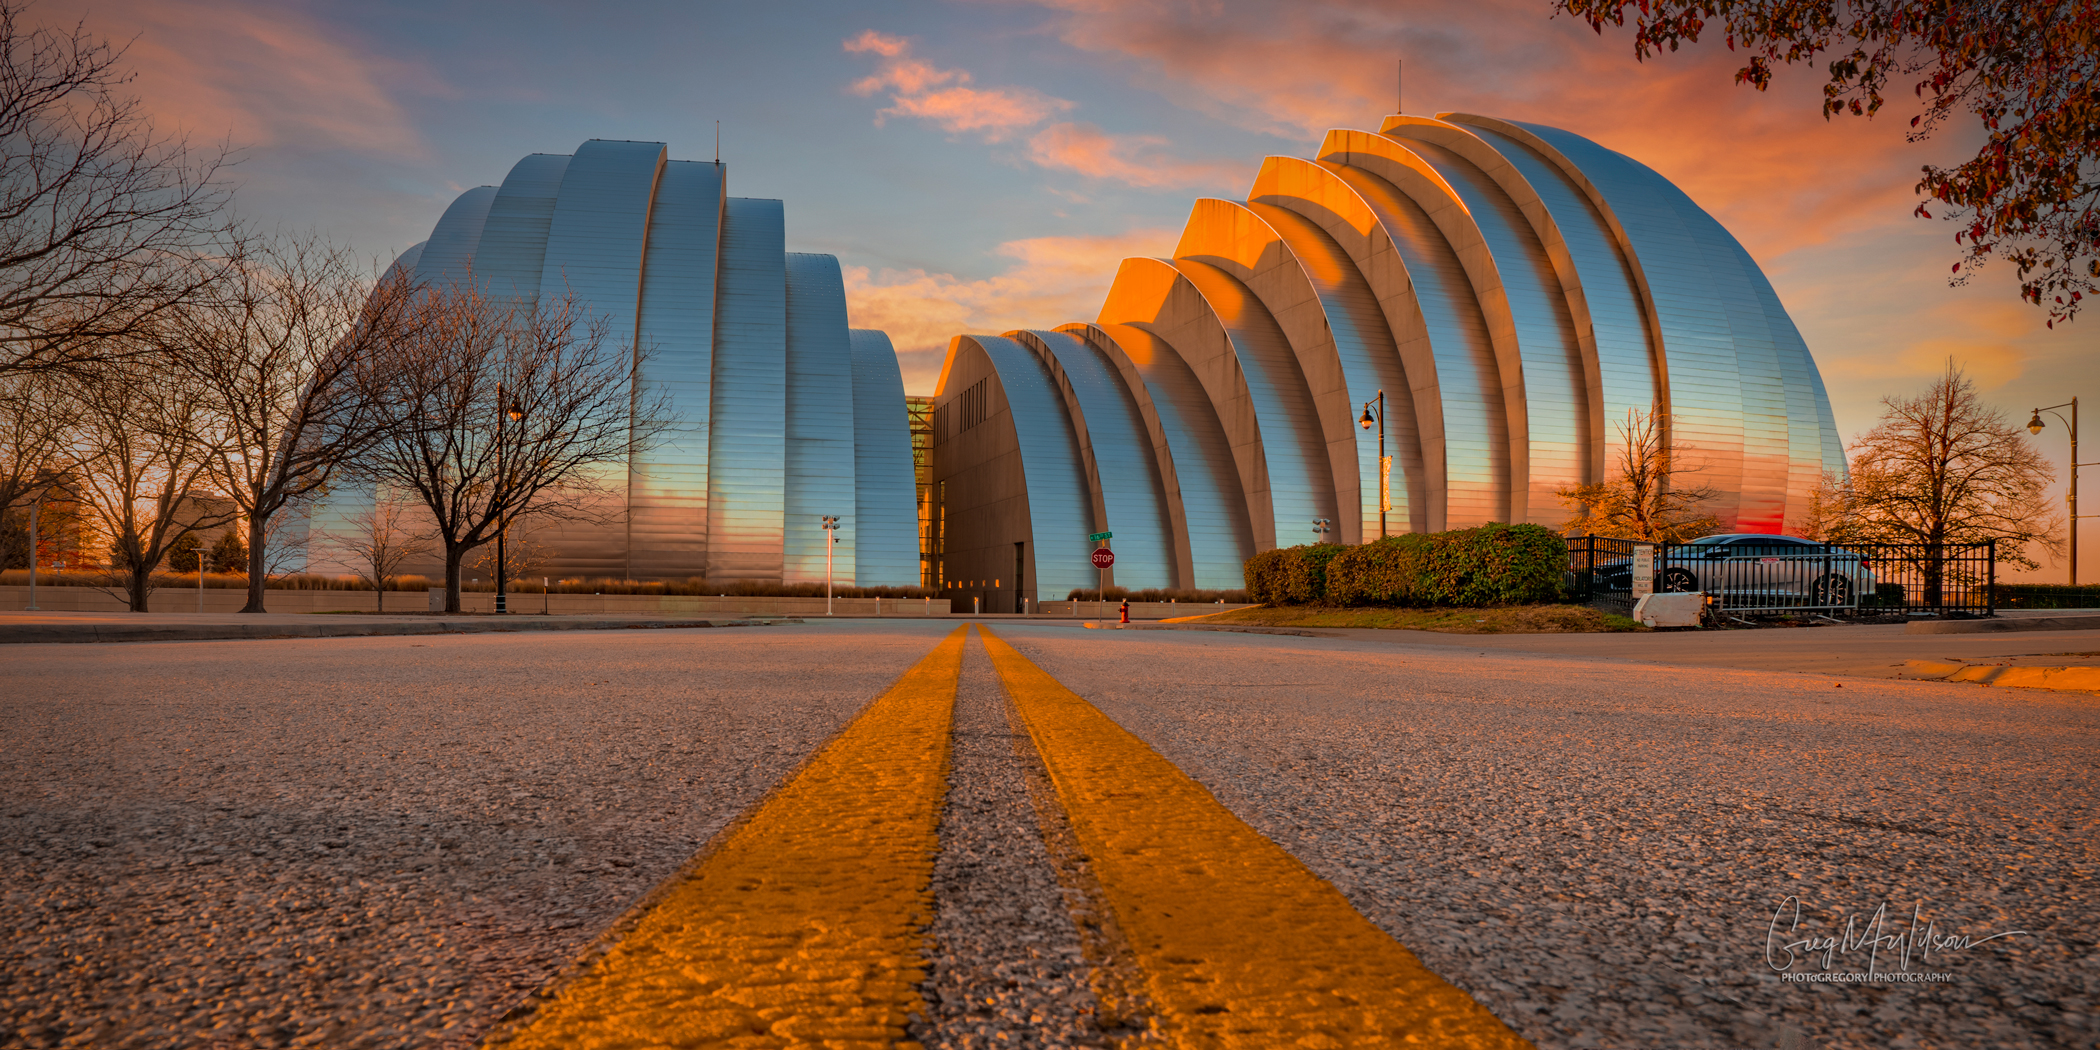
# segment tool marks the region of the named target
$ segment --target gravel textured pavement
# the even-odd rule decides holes
[[[2096,803],[2091,771],[2100,765],[2100,706],[2090,697],[1781,673],[1608,664],[1564,656],[1237,634],[1097,632],[1003,626],[1000,635],[1205,784],[1221,801],[1345,892],[1361,911],[1540,1047],[2090,1047],[2100,1041],[2100,951],[2096,951]],[[1849,917],[1859,937],[1884,903],[1887,937],[1907,932],[1915,906],[1940,937],[2029,931],[1963,949],[1911,954],[1910,970],[1951,975],[1946,984],[1789,984],[1776,969],[1793,941],[1840,934]],[[1868,948],[1832,949],[1831,971],[1867,972]],[[1899,948],[1883,944],[1873,969],[1900,970]],[[1803,907],[1798,931],[1791,910],[1774,919],[1790,895]]]
[[[2095,891],[2100,704],[2091,697],[1753,670],[1689,669],[1463,646],[1195,632],[1112,632],[1008,622],[997,633],[1190,773],[1244,819],[1341,888],[1359,909],[1544,1050],[1584,1047],[2091,1047],[2100,1041]],[[703,631],[9,647],[0,710],[0,1047],[468,1047],[925,654],[953,624],[856,622]],[[959,696],[954,767],[938,865],[927,1012],[914,1032],[932,1046],[1083,1046],[1103,1036],[1081,941],[1099,929],[1054,816],[1039,822],[1040,776],[974,639]],[[1906,932],[1915,906],[1942,936],[2027,932],[1909,960],[1946,983],[1832,984],[1782,981],[1785,944],[1866,924],[1885,903],[1887,936]],[[1867,971],[1866,948],[1832,948],[1831,971]],[[1873,968],[1898,970],[1898,948],[1884,943]]]
[[[836,633],[765,627],[700,631],[10,647],[0,717],[0,1047],[467,1047],[529,990],[541,984],[932,647],[945,624]]]
[[[972,1050],[991,1047],[1048,1048],[1107,1046],[1111,1035],[1095,1022],[1102,1015],[1089,981],[1090,966],[1069,904],[1086,907],[1083,898],[1068,901],[1040,829],[1028,782],[1032,765],[1026,734],[1009,722],[1005,694],[980,643],[973,637],[967,648],[958,694],[949,790],[941,828],[941,851],[932,881],[936,908],[925,1020],[911,1028],[911,1036],[930,1050]]]

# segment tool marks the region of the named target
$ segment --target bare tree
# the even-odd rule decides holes
[[[2047,496],[2054,469],[2011,421],[1982,402],[1969,378],[1950,360],[1944,373],[1919,397],[1883,397],[1884,414],[1875,427],[1850,447],[1850,477],[1828,477],[1818,499],[1828,507],[1827,538],[1832,542],[1879,542],[1940,545],[1997,541],[1997,559],[2029,568],[2039,567],[2028,548],[2038,546],[2053,553],[2061,549],[2063,518]]]
[[[0,377],[0,520],[6,517],[59,474],[68,459],[67,441],[77,421],[78,404],[53,377],[20,374]]]
[[[89,34],[82,23],[66,31],[28,27],[24,0],[0,0],[0,374],[49,369],[151,349],[130,338],[218,278],[210,261],[223,257],[229,221],[226,189],[218,178],[226,153],[197,154],[182,140],[159,136],[125,88],[132,76],[122,69],[123,50]]]
[[[211,431],[206,441],[216,450],[209,463],[213,485],[238,505],[246,531],[248,594],[242,613],[264,613],[277,515],[324,490],[341,465],[372,445],[391,419],[378,403],[366,397],[356,381],[358,362],[405,338],[412,297],[407,277],[393,273],[373,284],[346,251],[313,239],[286,238],[256,245],[242,254],[211,295],[173,311],[159,339],[167,355],[211,401],[211,411],[200,419]]]
[[[74,444],[79,458],[73,473],[78,480],[79,496],[107,547],[110,587],[136,612],[148,612],[153,574],[174,540],[186,532],[215,528],[231,519],[231,513],[213,516],[182,513],[203,489],[215,449],[205,443],[199,417],[205,410],[199,391],[159,358],[140,355],[102,364],[72,382],[81,408]]]
[[[377,494],[371,507],[352,516],[343,532],[334,539],[334,545],[352,567],[358,577],[373,586],[378,596],[378,611],[384,612],[384,595],[406,562],[433,551],[435,542],[428,532],[415,526],[417,507],[383,490]]]
[[[1665,433],[1659,409],[1646,412],[1630,409],[1625,420],[1615,425],[1622,439],[1616,475],[1604,482],[1558,490],[1556,496],[1575,512],[1562,526],[1563,532],[1654,542],[1681,542],[1714,532],[1721,524],[1715,516],[1698,509],[1718,494],[1711,486],[1687,484],[1695,470],[1680,467]]]
[[[512,517],[503,534],[504,544],[504,570],[513,581],[528,578],[549,564],[555,555],[555,549],[537,542],[545,524],[535,514]],[[493,581],[498,576],[497,555],[495,544],[483,545],[470,567]]]
[[[446,612],[459,612],[460,566],[468,553],[494,539],[499,529],[528,511],[547,519],[603,516],[614,491],[606,468],[624,465],[632,454],[658,440],[666,413],[661,400],[641,401],[633,387],[642,353],[610,342],[604,320],[588,317],[573,296],[525,304],[484,294],[469,275],[459,284],[420,292],[408,332],[365,366],[366,396],[389,410],[394,423],[359,468],[372,481],[418,497],[431,514],[445,563]]]

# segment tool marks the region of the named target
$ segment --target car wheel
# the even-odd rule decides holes
[[[1813,605],[1834,607],[1851,605],[1854,585],[1850,578],[1836,573],[1830,573],[1816,579],[1811,586],[1810,596]]]
[[[1698,587],[1696,578],[1690,570],[1680,567],[1670,567],[1663,572],[1661,590],[1666,592],[1683,593],[1696,591]]]

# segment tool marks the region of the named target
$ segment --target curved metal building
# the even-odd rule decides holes
[[[1387,117],[1379,133],[1332,130],[1314,159],[1268,157],[1245,200],[1198,200],[1172,259],[1126,259],[1095,323],[952,340],[935,400],[933,475],[945,491],[944,586],[997,612],[1097,584],[1087,535],[1113,532],[1111,587],[1237,589],[1244,560],[1259,550],[1314,541],[1314,521],[1331,522],[1327,540],[1358,544],[1387,532],[1437,531],[1499,521],[1556,525],[1568,516],[1555,491],[1608,478],[1630,412],[1664,419],[1679,460],[1722,495],[1712,506],[1727,531],[1779,533],[1801,519],[1822,472],[1845,467],[1828,399],[1811,355],[1755,261],[1712,217],[1648,167],[1567,131],[1464,114]],[[1383,391],[1387,469],[1381,474],[1379,434],[1357,422]]]
[[[518,161],[502,184],[466,190],[446,210],[427,241],[405,251],[393,265],[432,285],[473,275],[490,293],[528,300],[572,294],[595,315],[607,319],[621,352],[651,348],[638,381],[667,400],[673,420],[663,440],[602,479],[623,503],[600,524],[554,523],[534,536],[553,551],[549,575],[813,582],[825,579],[824,515],[841,518],[832,579],[867,586],[918,586],[917,485],[901,373],[886,335],[849,330],[841,271],[834,256],[786,253],[782,201],[727,197],[725,168],[718,163],[669,160],[663,143],[591,139],[570,156],[535,154]],[[312,571],[333,571],[325,533],[357,508],[352,494],[316,512],[309,548]]]

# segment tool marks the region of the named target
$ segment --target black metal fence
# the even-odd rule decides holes
[[[1815,544],[1778,537],[1729,537],[1707,542],[1649,545],[1653,592],[1705,592],[1715,597],[1722,613],[1744,615],[1809,613],[1832,616],[1903,614],[1990,616],[1995,610],[1995,544]],[[1572,599],[1629,615],[1633,609],[1635,541],[1601,537],[1569,537],[1568,590]]]

